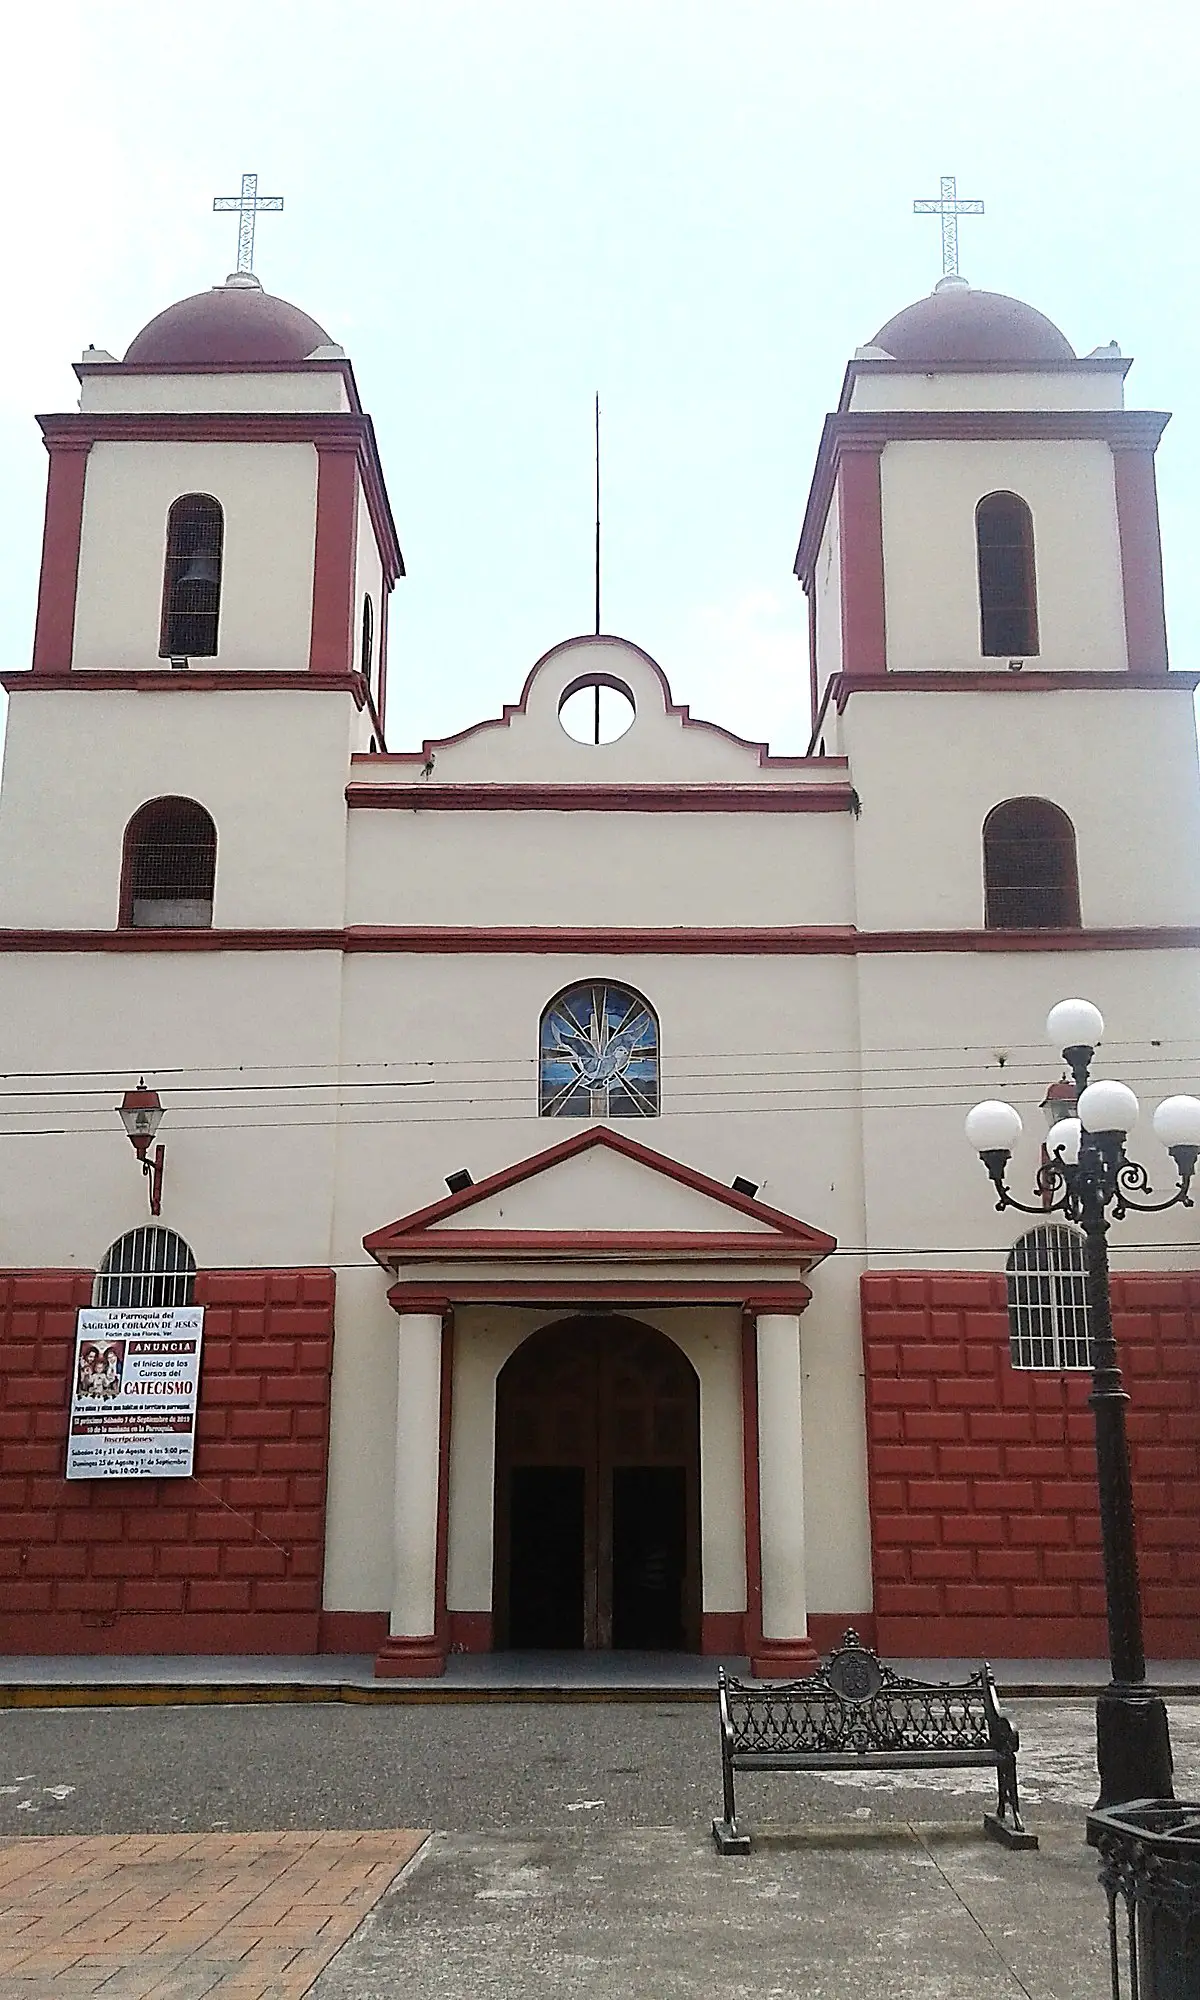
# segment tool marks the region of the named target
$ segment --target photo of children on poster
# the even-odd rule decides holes
[[[79,1311],[66,1468],[66,1478],[191,1476],[193,1463],[204,1309],[197,1306],[150,1308],[86,1308]]]

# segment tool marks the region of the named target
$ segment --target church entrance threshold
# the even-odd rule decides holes
[[[700,1650],[699,1389],[694,1370],[674,1343],[650,1327],[616,1316],[588,1316],[543,1329],[520,1347],[500,1374],[497,1387],[495,1630],[497,1647],[515,1649]]]

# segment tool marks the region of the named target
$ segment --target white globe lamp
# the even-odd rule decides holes
[[[968,1113],[965,1123],[965,1131],[968,1142],[981,1154],[994,1153],[1010,1153],[1020,1139],[1023,1128],[1020,1115],[1010,1103],[992,1100],[979,1103]]]
[[[1102,1040],[1104,1024],[1100,1011],[1089,1001],[1077,998],[1062,1001],[1051,1009],[1046,1021],[1046,1033],[1051,1046],[1058,1050],[1083,1047],[1094,1049]]]
[[[1155,1135],[1168,1150],[1200,1148],[1200,1099],[1181,1095],[1168,1098],[1158,1106],[1153,1116],[1152,1124]]]
[[[1137,1123],[1140,1109],[1136,1095],[1125,1084],[1112,1080],[1099,1080],[1091,1084],[1081,1093],[1078,1103],[1078,1115],[1083,1128],[1090,1133],[1101,1134],[1115,1133],[1126,1136]]]
[[[1069,1117],[1060,1120],[1050,1129],[1045,1142],[1046,1150],[1050,1159],[1068,1167],[1074,1167],[1078,1165],[1081,1139],[1081,1125],[1078,1118]]]

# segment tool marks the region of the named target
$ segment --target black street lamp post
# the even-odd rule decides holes
[[[1146,1682],[1131,1473],[1125,1416],[1129,1396],[1123,1387],[1112,1323],[1107,1239],[1110,1217],[1120,1221],[1130,1209],[1148,1213],[1193,1203],[1189,1191],[1200,1153],[1200,1101],[1189,1097],[1167,1098],[1154,1114],[1154,1129],[1174,1160],[1179,1184],[1167,1200],[1144,1200],[1152,1188],[1146,1169],[1126,1156],[1125,1140],[1138,1118],[1138,1100],[1125,1085],[1109,1080],[1089,1081],[1092,1060],[1103,1031],[1103,1017],[1090,1002],[1071,999],[1053,1008],[1046,1031],[1071,1071],[1077,1092],[1077,1116],[1059,1120],[1046,1137],[1046,1156],[1035,1180],[1036,1203],[1024,1203],[1012,1195],[1005,1181],[1009,1159],[1022,1128],[1019,1115],[1009,1102],[978,1104],[967,1118],[967,1138],[977,1149],[998,1194],[997,1207],[1043,1217],[1056,1212],[1081,1228],[1085,1239],[1087,1318],[1093,1378],[1089,1401],[1094,1412],[1101,1527],[1112,1680],[1097,1701],[1097,1757],[1101,1808],[1147,1799],[1173,1800],[1171,1751],[1165,1702]]]

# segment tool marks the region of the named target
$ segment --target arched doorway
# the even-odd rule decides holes
[[[659,1331],[624,1317],[596,1315],[561,1321],[532,1335],[509,1359],[497,1381],[494,1609],[495,1642],[499,1647],[700,1649],[699,1381],[679,1348]]]

